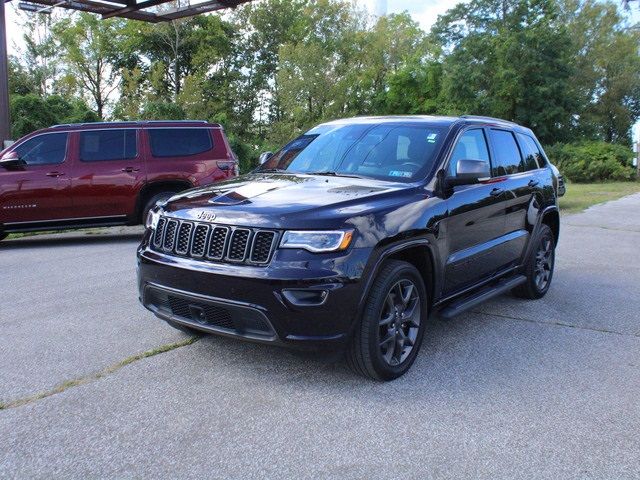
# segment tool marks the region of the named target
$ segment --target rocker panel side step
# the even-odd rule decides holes
[[[450,319],[492,298],[508,291],[525,282],[527,278],[523,275],[519,275],[505,279],[502,279],[494,283],[453,302],[439,311],[441,317],[445,319]]]

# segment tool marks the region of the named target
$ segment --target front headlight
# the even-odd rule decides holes
[[[160,215],[159,211],[155,210],[155,208],[151,208],[153,209],[150,209],[145,220],[145,227],[148,229],[155,229],[157,225]]]
[[[292,248],[305,249],[313,253],[324,252],[328,252],[340,250],[345,250],[350,244],[353,237],[353,230],[337,230],[335,231],[286,231],[283,236],[280,246],[282,248]]]

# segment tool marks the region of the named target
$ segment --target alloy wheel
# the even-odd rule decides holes
[[[379,346],[382,357],[386,363],[392,366],[398,366],[407,358],[415,345],[420,325],[421,313],[421,303],[417,287],[411,280],[403,279],[395,283],[388,292],[381,312],[379,324]]]
[[[552,241],[548,238],[544,238],[541,243],[536,253],[535,266],[535,284],[539,291],[543,291],[548,285],[550,281],[553,265],[553,252]]]

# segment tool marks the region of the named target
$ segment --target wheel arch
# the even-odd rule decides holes
[[[179,192],[194,187],[188,180],[163,180],[148,183],[143,186],[138,195],[135,208],[134,219],[144,221],[141,217],[142,211],[147,201],[155,194],[165,191]]]
[[[404,261],[413,265],[419,272],[423,280],[428,297],[428,305],[430,309],[433,304],[438,290],[437,275],[437,270],[432,242],[425,238],[419,238],[387,246],[378,256],[376,261],[370,273],[360,301],[359,310],[362,309],[375,279],[385,261],[391,259]]]
[[[557,245],[559,237],[560,229],[560,216],[557,208],[553,207],[544,211],[542,217],[541,223],[546,225],[550,227],[553,233],[554,237],[554,244]]]

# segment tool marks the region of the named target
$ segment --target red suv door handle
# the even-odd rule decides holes
[[[138,168],[130,167],[126,167],[121,169],[122,172],[132,173],[133,172],[137,172],[141,169]]]
[[[62,172],[57,172],[53,171],[55,172],[50,172],[46,173],[46,176],[51,177],[59,177],[64,175],[64,173]]]

